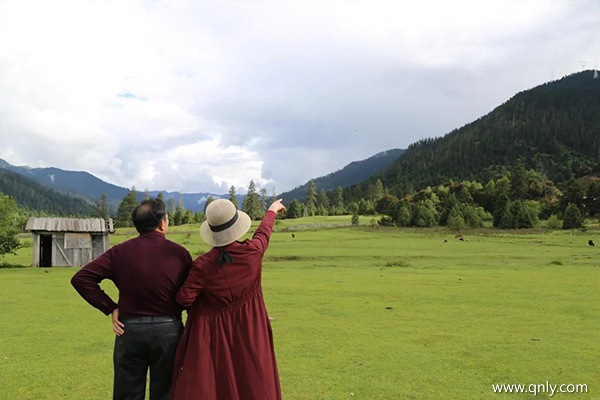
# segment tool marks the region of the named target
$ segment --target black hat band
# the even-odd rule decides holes
[[[227,222],[223,224],[214,226],[209,224],[210,230],[213,232],[220,232],[225,230],[233,226],[238,219],[238,213],[236,209],[236,212],[232,218]]]

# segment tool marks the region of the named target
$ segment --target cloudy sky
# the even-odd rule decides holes
[[[0,157],[14,165],[84,170],[118,186],[155,190],[225,193],[232,184],[242,194],[251,180],[270,193],[285,191],[387,149],[403,148],[422,138],[441,136],[484,115],[516,93],[584,69],[600,68],[600,0],[542,1],[527,0],[475,1],[316,1],[258,1],[0,0]]]

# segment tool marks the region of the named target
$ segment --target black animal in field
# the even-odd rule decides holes
[[[588,242],[588,244],[590,247],[594,247],[595,245],[593,241],[593,240],[590,239]]]

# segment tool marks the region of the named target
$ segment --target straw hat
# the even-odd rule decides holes
[[[251,220],[249,216],[242,211],[238,211],[234,204],[230,201],[226,199],[218,199],[211,202],[206,208],[206,221],[201,224],[200,231],[201,238],[208,244],[214,247],[221,247],[231,243],[242,237],[249,229],[251,225]]]

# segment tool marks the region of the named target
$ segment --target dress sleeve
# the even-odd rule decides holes
[[[111,279],[111,256],[113,251],[109,250],[80,269],[71,279],[71,284],[76,290],[88,303],[102,312],[106,315],[110,314],[117,308],[117,304],[102,290],[99,284],[103,279]]]
[[[176,300],[178,304],[187,309],[191,306],[202,291],[204,287],[202,283],[203,273],[202,264],[203,266],[203,257],[201,256],[194,261],[187,277],[184,283],[176,295]]]
[[[268,210],[270,211],[267,211],[260,224],[250,241],[251,245],[255,246],[258,251],[262,254],[267,250],[275,219],[276,219],[276,212]]]

